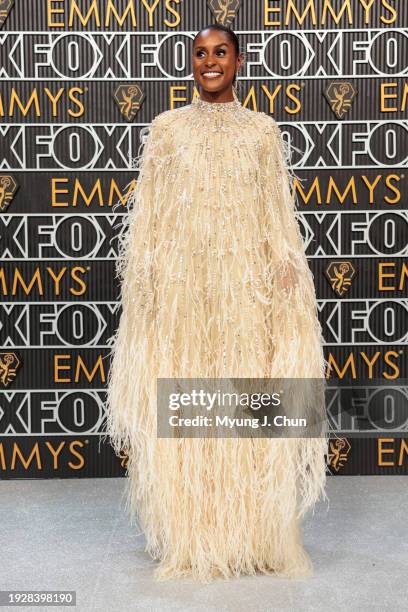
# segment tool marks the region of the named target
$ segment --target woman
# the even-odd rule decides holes
[[[259,572],[291,576],[311,574],[311,562],[301,543],[300,519],[324,493],[326,438],[162,438],[157,435],[156,410],[156,379],[177,377],[296,378],[324,378],[325,364],[313,282],[296,219],[289,172],[285,166],[286,150],[277,125],[267,114],[243,108],[234,91],[235,76],[243,60],[235,33],[221,25],[211,25],[197,34],[193,48],[193,73],[201,94],[188,105],[155,116],[140,159],[140,174],[120,238],[117,272],[121,280],[122,315],[114,340],[108,384],[107,433],[117,454],[125,448],[128,453],[128,501],[131,517],[137,516],[146,536],[146,550],[160,562],[154,575],[159,579],[190,576],[199,581]],[[322,395],[312,390],[309,399],[303,389],[300,399],[324,406]]]

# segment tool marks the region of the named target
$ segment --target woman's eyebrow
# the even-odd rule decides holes
[[[228,43],[225,42],[215,45],[215,48],[223,46],[229,46]],[[196,50],[201,49],[207,49],[207,47],[203,46],[196,46],[195,48]]]

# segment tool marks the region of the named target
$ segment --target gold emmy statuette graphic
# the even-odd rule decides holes
[[[352,105],[352,102],[357,92],[356,91],[350,82],[332,82],[327,88],[324,94],[334,114],[340,119],[349,111]]]
[[[240,6],[240,0],[208,0],[208,6],[215,18],[217,22],[221,24],[229,27],[234,20]]]
[[[8,207],[14,196],[18,188],[17,184],[13,178],[9,175],[0,175],[0,212],[4,212]]]
[[[119,457],[121,460],[121,467],[125,468],[126,469],[128,464],[129,456],[126,450],[127,449],[125,449],[120,452]]]
[[[334,469],[337,473],[341,467],[342,468],[347,461],[351,446],[347,438],[339,438],[329,441],[329,467]]]
[[[0,28],[2,27],[8,16],[14,4],[14,0],[0,0]]]
[[[128,121],[132,121],[135,117],[140,108],[142,103],[145,98],[145,94],[137,84],[122,84],[117,87],[114,93],[114,99],[122,114]]]
[[[12,382],[16,375],[17,370],[21,365],[20,361],[16,355],[12,352],[0,352],[0,378],[1,386],[6,387]]]
[[[326,279],[328,279],[333,290],[340,296],[344,295],[350,288],[352,281],[356,274],[356,270],[350,261],[337,261],[329,264],[325,272]]]

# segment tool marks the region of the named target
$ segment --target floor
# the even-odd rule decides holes
[[[0,482],[0,564],[1,590],[32,589],[75,590],[77,599],[76,611],[216,612],[231,611],[321,611],[408,611],[408,480],[405,476],[329,477],[327,491],[331,503],[320,503],[304,522],[304,543],[314,562],[315,575],[310,579],[294,580],[265,576],[247,577],[203,585],[198,585],[187,580],[157,583],[152,580],[153,563],[143,550],[143,536],[139,536],[135,527],[130,527],[124,508],[124,478],[96,479],[18,480]],[[10,607],[3,610],[69,610],[69,607]]]

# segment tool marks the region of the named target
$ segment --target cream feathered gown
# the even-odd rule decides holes
[[[107,390],[107,432],[116,453],[128,449],[127,505],[132,521],[136,516],[146,538],[146,549],[159,563],[154,575],[159,579],[191,576],[198,581],[261,572],[290,576],[310,575],[312,563],[302,545],[300,519],[325,493],[327,438],[286,438],[166,439],[156,437],[156,377],[229,377],[324,378],[325,368],[313,279],[308,267],[290,188],[294,173],[286,163],[288,149],[274,120],[266,114],[244,108],[235,96],[232,102],[213,104],[194,97],[192,104],[159,114],[152,123],[138,163],[140,171],[120,238],[116,273],[121,282],[122,313],[119,326],[112,340],[112,357]],[[322,395],[316,395],[315,402],[322,402]]]

